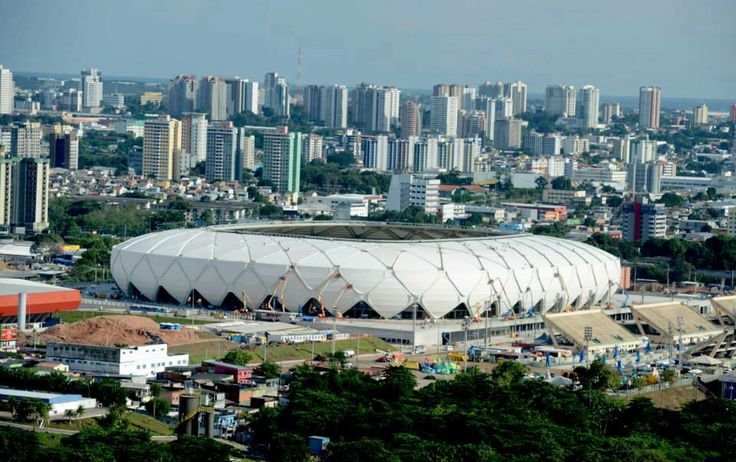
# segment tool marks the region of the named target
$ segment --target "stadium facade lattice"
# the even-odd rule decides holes
[[[552,237],[526,234],[504,235],[483,230],[370,222],[296,222],[245,224],[195,229],[181,229],[152,233],[133,238],[114,247],[111,258],[112,275],[120,288],[130,294],[154,301],[231,307],[244,304],[251,309],[265,308],[308,313],[336,311],[347,316],[391,318],[420,308],[429,317],[483,316],[487,310],[492,316],[505,317],[514,312],[521,316],[586,307],[604,301],[619,285],[621,269],[618,257],[586,244]]]

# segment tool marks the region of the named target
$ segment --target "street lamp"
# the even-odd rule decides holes
[[[464,356],[463,354],[464,362],[464,371],[468,370],[467,369],[467,363],[468,345],[467,347],[468,339],[469,317],[465,316],[463,321],[464,335],[465,340],[464,343]]]
[[[592,326],[587,326],[585,327],[584,328],[584,337],[586,352],[586,369],[589,368],[589,354],[590,356],[589,347],[590,343],[593,337],[593,330]]]

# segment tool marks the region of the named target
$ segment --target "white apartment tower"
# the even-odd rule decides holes
[[[286,79],[275,72],[270,72],[265,75],[263,88],[264,94],[263,107],[271,110],[275,116],[289,118],[290,103],[289,88]]]
[[[81,71],[80,91],[83,91],[83,105],[86,110],[98,110],[100,109],[103,96],[103,86],[102,75],[96,68],[89,68],[91,69]]]
[[[430,129],[435,132],[447,136],[453,137],[457,136],[458,104],[457,96],[431,96],[431,108]]]
[[[12,114],[14,107],[14,94],[15,92],[14,87],[13,74],[9,69],[0,65],[0,114]]]
[[[207,148],[207,138],[208,122],[204,113],[183,113],[181,117],[182,129],[182,155],[189,155],[191,167],[200,162],[205,161]]]
[[[207,76],[200,80],[197,92],[197,110],[208,114],[210,121],[216,121],[227,120],[228,112],[228,87],[225,81],[221,77]]]
[[[237,159],[238,151],[237,147],[238,129],[233,126],[232,122],[212,122],[207,129],[207,148],[205,166],[205,177],[208,182],[219,181],[230,181],[235,180],[238,175],[237,168]]]
[[[703,104],[698,106],[693,109],[693,114],[692,125],[696,126],[707,125],[709,118],[709,111],[707,105]]]
[[[548,86],[545,91],[545,104],[544,108],[546,113],[552,115],[558,115],[564,117],[574,117],[576,113],[576,96],[575,87],[571,85],[565,85],[558,84]]]
[[[527,85],[521,81],[517,81],[507,84],[508,93],[507,96],[512,100],[512,115],[516,116],[527,111]]]
[[[144,127],[143,159],[142,176],[162,180],[179,179],[182,131],[181,122],[168,116],[164,116],[157,119],[146,121]]]
[[[348,91],[346,86],[342,85],[334,85],[326,87],[320,87],[319,95],[320,101],[320,118],[326,128],[336,128],[343,129],[347,127],[348,99]]]
[[[598,124],[599,104],[600,94],[598,89],[591,85],[584,85],[579,92],[577,102],[576,116],[579,122],[579,126],[584,129],[596,128]]]
[[[660,109],[661,91],[660,87],[652,86],[643,86],[640,88],[639,101],[639,127],[647,129],[658,129],[660,124]]]
[[[197,106],[197,95],[199,83],[195,75],[179,75],[170,81],[169,86],[169,114],[175,117],[178,117],[185,113],[195,111]]]

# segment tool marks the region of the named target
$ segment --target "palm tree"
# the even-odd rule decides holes
[[[85,412],[85,408],[81,405],[79,405],[75,412],[75,415],[80,418],[83,417],[83,416]]]
[[[76,416],[76,411],[72,409],[67,409],[64,414],[70,421]]]

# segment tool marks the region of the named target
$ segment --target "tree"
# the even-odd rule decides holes
[[[606,202],[610,207],[617,208],[621,206],[623,202],[623,198],[620,196],[616,195],[612,195],[607,197]]]
[[[565,237],[570,228],[564,224],[560,222],[554,222],[550,224],[535,224],[531,229],[532,234],[546,235],[558,237]]]
[[[545,177],[541,176],[535,179],[536,188],[541,190],[545,189],[548,184],[548,180]]]
[[[159,397],[162,391],[162,386],[158,383],[152,383],[150,386],[150,392],[153,397]]]
[[[228,352],[222,360],[223,361],[232,364],[243,366],[248,365],[252,361],[253,357],[251,353],[247,351],[241,350],[235,350]]]
[[[491,377],[498,383],[504,385],[519,383],[523,380],[527,367],[517,361],[509,360],[503,360],[492,370]]]
[[[264,361],[254,369],[254,374],[262,376],[268,379],[272,379],[280,377],[281,369],[278,364],[268,361]]]
[[[608,389],[617,388],[619,382],[619,378],[615,371],[610,367],[604,364],[601,359],[596,358],[588,368],[581,366],[575,368],[574,371],[584,389],[606,390]]]
[[[552,188],[556,190],[572,190],[572,184],[570,179],[564,176],[560,176],[553,179],[551,183]]]
[[[167,415],[171,410],[171,406],[170,402],[164,399],[160,398],[153,398],[145,403],[145,408],[147,412],[155,418],[156,416]]]
[[[182,435],[168,445],[173,461],[183,461],[188,460],[206,462],[222,462],[229,461],[232,453],[232,448],[225,444],[220,443],[210,438],[202,438],[186,435]]]
[[[670,192],[666,192],[655,202],[662,203],[667,207],[679,207],[682,203],[682,198],[676,193]]]

